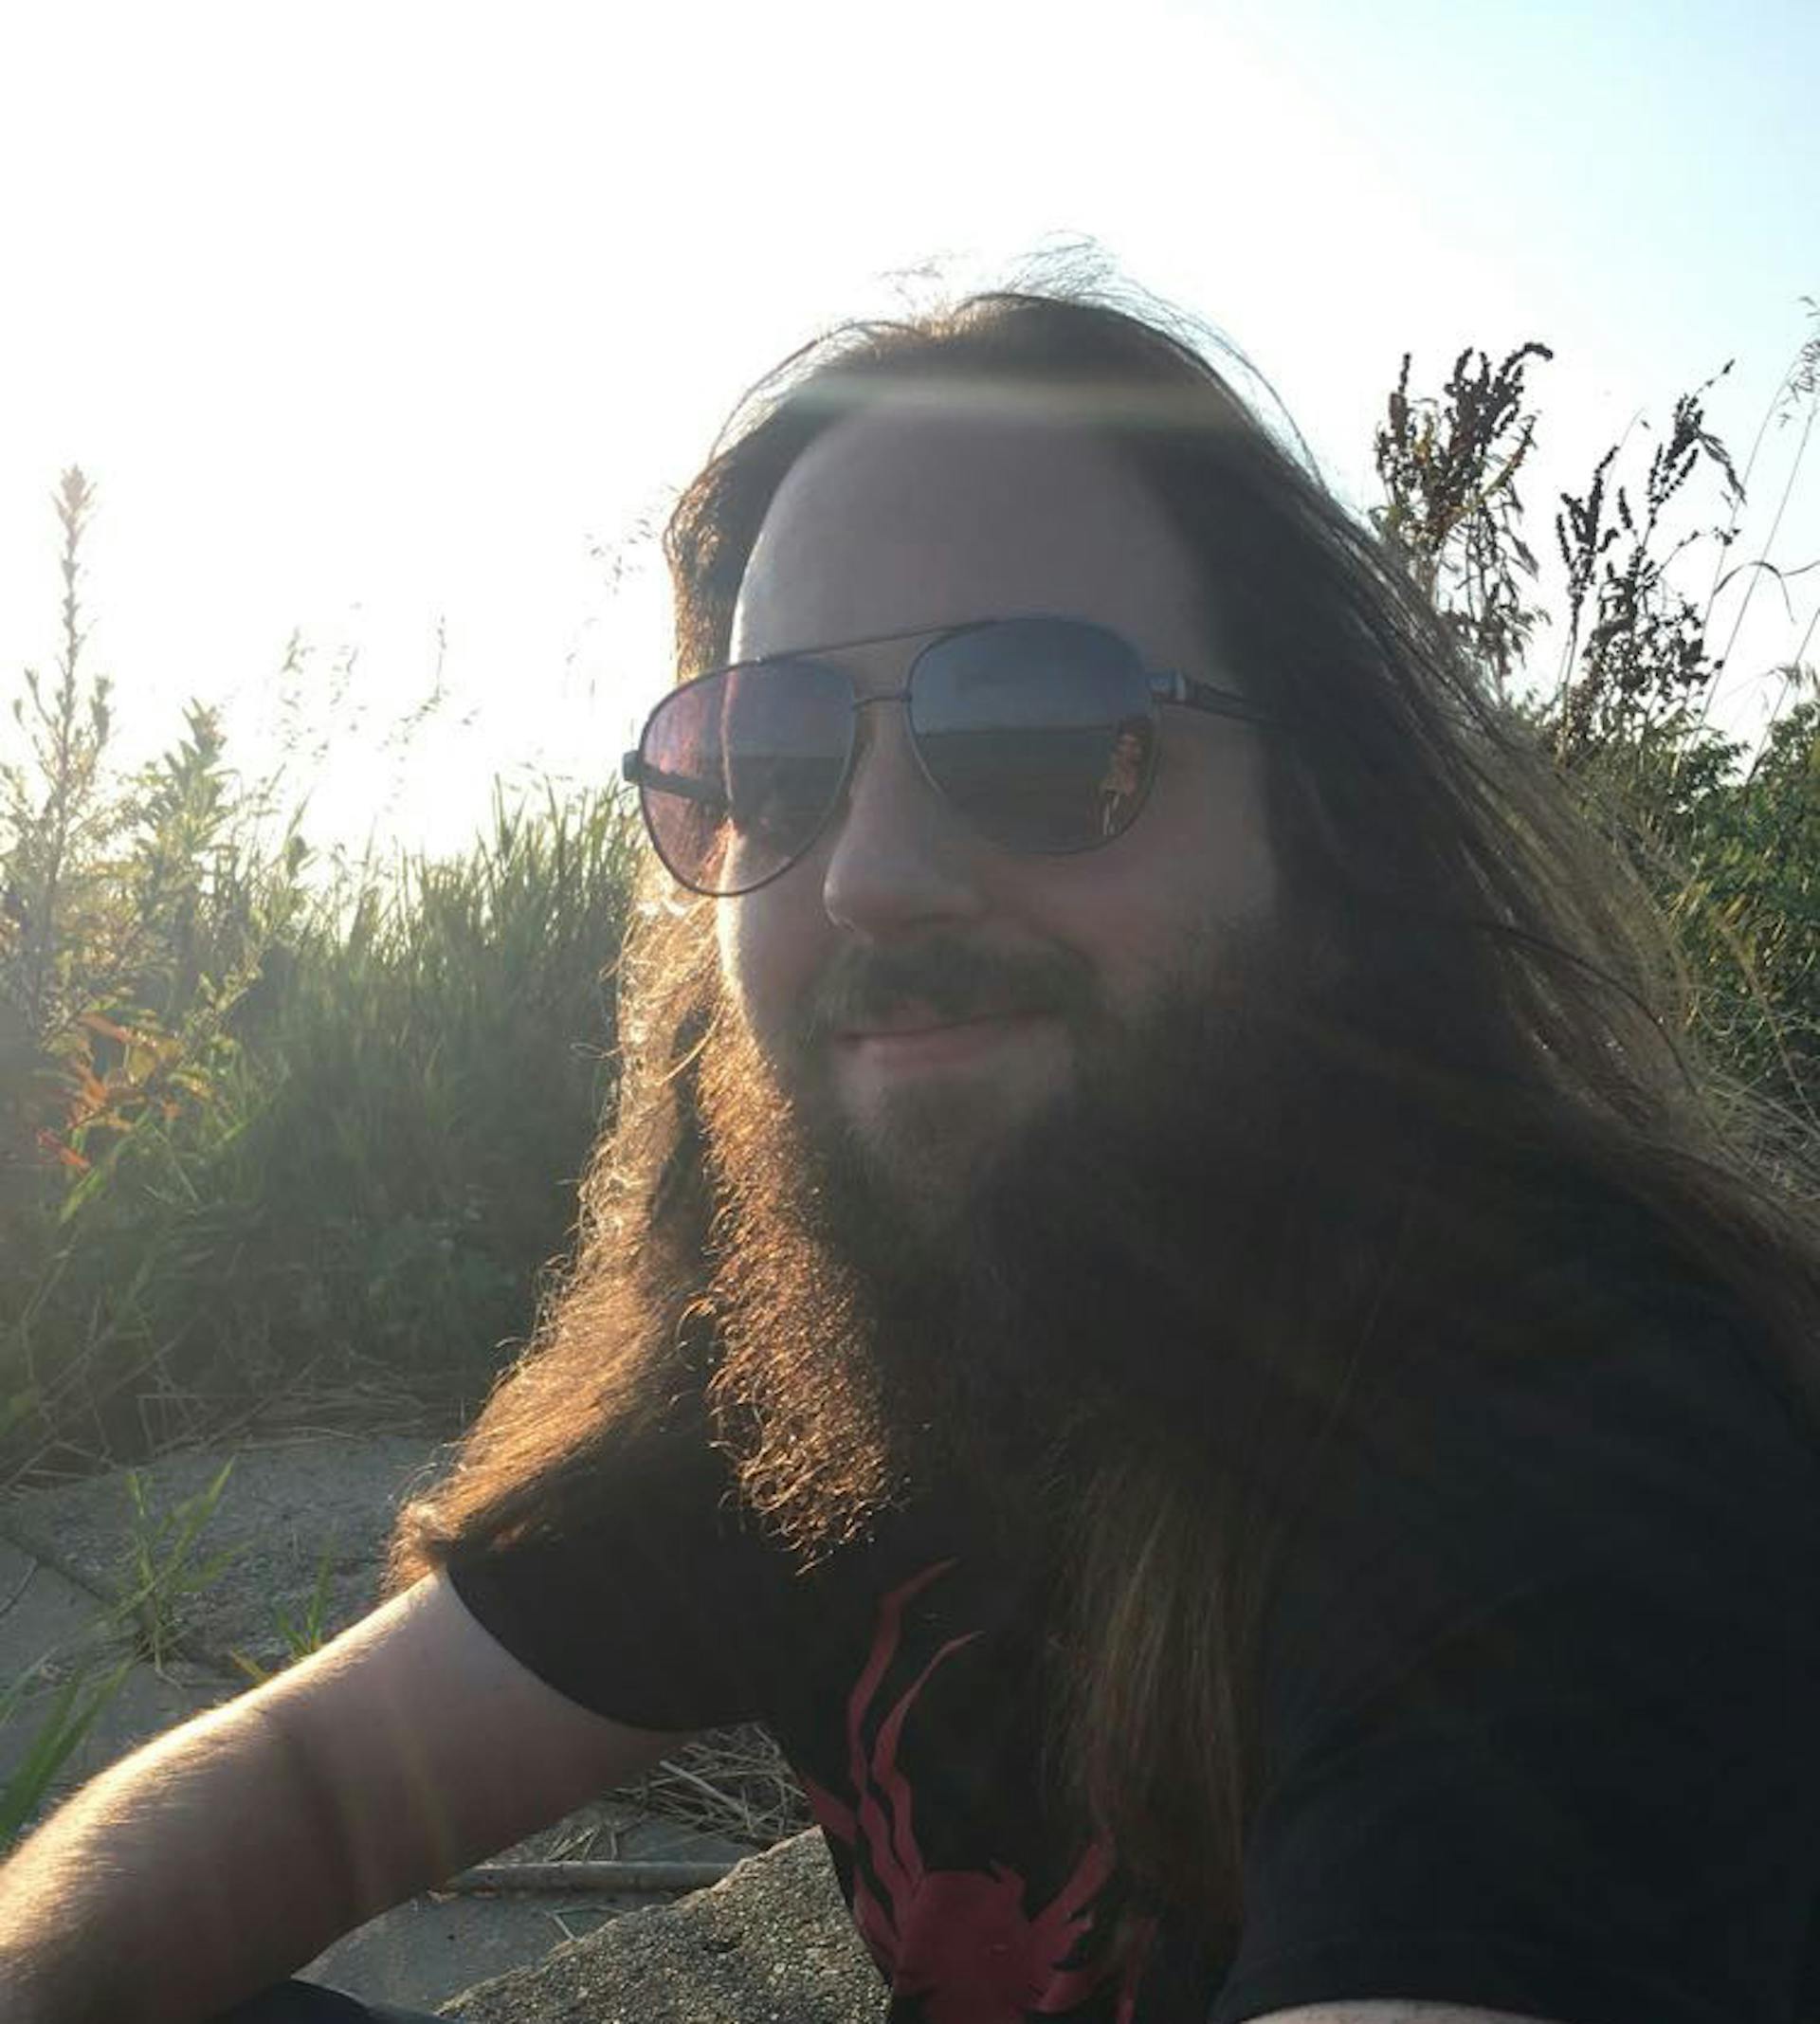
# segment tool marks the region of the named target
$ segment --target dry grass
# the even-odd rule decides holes
[[[751,1725],[703,1734],[621,1796],[643,1810],[697,1829],[766,1849],[812,1824],[800,1786],[774,1741],[765,1730]]]

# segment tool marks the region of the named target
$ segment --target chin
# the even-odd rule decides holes
[[[844,1122],[850,1154],[880,1190],[897,1199],[903,1212],[925,1225],[939,1225],[964,1211],[970,1199],[1018,1149],[1040,1121],[1055,1113],[1065,1092],[1059,1087],[1014,1091],[990,1088],[921,1090],[844,1110]]]
[[[943,1138],[961,1144],[1012,1135],[1038,1117],[1054,1111],[1073,1086],[1072,1058],[1060,1045],[1031,1038],[1014,1049],[989,1049],[959,1063],[938,1063],[900,1072],[864,1062],[836,1063],[830,1077],[831,1094],[850,1131],[881,1145],[888,1139]]]

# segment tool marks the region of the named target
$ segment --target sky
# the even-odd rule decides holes
[[[1736,360],[1709,400],[1712,422],[1742,461],[1820,295],[1820,9],[1804,0],[1514,7],[1277,0],[1271,5],[923,0],[916,10],[855,9],[850,0],[578,7],[96,5],[73,0],[0,19],[0,695],[57,652],[55,480],[79,463],[99,488],[84,589],[91,665],[115,678],[120,759],[136,764],[175,739],[189,697],[220,706],[246,778],[272,778],[319,847],[454,850],[484,821],[494,782],[604,780],[671,670],[667,600],[650,533],[747,385],[819,329],[998,281],[1047,246],[1090,240],[1119,275],[1217,329],[1265,376],[1341,496],[1370,501],[1372,435],[1404,351],[1431,388],[1462,347],[1553,346],[1530,379],[1543,431],[1528,491],[1533,543],[1550,550],[1553,500],[1620,436],[1640,459],[1678,393]],[[1717,715],[1733,736],[1754,737],[1774,693],[1759,673],[1792,653],[1820,597],[1820,573],[1758,589]],[[1771,551],[1789,569],[1820,558],[1820,445],[1814,446]],[[1772,428],[1755,473],[1746,547],[1765,537],[1798,439]]]

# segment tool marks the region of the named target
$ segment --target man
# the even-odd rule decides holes
[[[0,1920],[32,2017],[209,2015],[310,1958],[336,1932],[565,1811],[700,1727],[762,1718],[795,1763],[898,2019],[1286,2019],[1306,2023],[1785,2019],[1820,1995],[1806,1936],[1820,1877],[1820,1763],[1807,1713],[1820,1665],[1820,1496],[1809,1408],[1820,1280],[1811,1226],[1757,1183],[1684,1077],[1637,899],[1406,586],[1182,339],[1102,304],[1003,295],[917,324],[837,333],[763,387],[671,521],[684,683],[658,707],[630,759],[665,886],[628,960],[622,1113],[590,1176],[575,1275],[437,1490],[400,1521],[390,1603],[323,1654],[98,1780],[18,1858]],[[103,2001],[57,1927],[110,1942]],[[235,2017],[316,2015],[296,1984]]]

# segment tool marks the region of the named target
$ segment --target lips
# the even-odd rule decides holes
[[[1052,1019],[1066,1025],[1089,1010],[1095,993],[1085,961],[1061,946],[990,943],[966,934],[935,930],[877,944],[857,940],[842,941],[815,978],[801,1010],[801,1044],[808,1049],[834,1048],[845,1054],[867,1041],[907,1043],[910,1037]]]
[[[1040,1014],[1010,1010],[943,1018],[923,1008],[895,1014],[892,1021],[846,1030],[837,1042],[833,1059],[837,1076],[857,1078],[854,1087],[876,1089],[882,1077],[892,1085],[902,1080],[964,1074],[978,1075],[1023,1054],[1044,1022]]]
[[[910,1006],[891,1014],[874,1018],[845,1028],[837,1036],[844,1041],[855,1042],[874,1038],[891,1038],[943,1031],[1028,1016],[1031,1009],[1014,1006],[997,1007],[962,1014],[944,1013],[927,1006]]]

